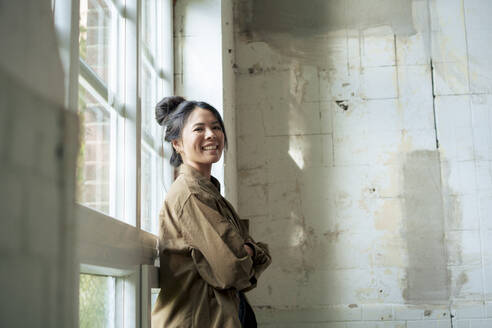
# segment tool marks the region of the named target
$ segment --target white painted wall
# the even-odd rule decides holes
[[[492,45],[492,6],[489,0],[343,1],[279,1],[235,0],[236,88],[239,214],[250,220],[252,236],[269,243],[274,261],[251,296],[262,327],[492,327],[492,128]]]
[[[77,280],[78,270],[74,248],[76,232],[73,219],[75,161],[77,150],[77,120],[75,113],[64,110],[64,77],[58,53],[51,9],[51,0],[33,1],[0,1],[0,38],[2,45],[0,56],[0,185],[1,228],[0,233],[0,327],[73,327],[77,325]]]
[[[175,94],[183,96],[189,100],[205,101],[213,106],[221,113],[225,124],[229,142],[228,149],[221,161],[213,166],[212,173],[221,183],[224,189],[221,191],[232,204],[237,205],[237,185],[235,106],[235,81],[233,69],[234,53],[233,24],[233,10],[231,1],[211,0],[183,0],[176,2],[174,10],[175,72]]]

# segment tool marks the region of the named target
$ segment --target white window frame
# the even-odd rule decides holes
[[[110,0],[124,14],[125,22],[123,27],[126,38],[124,45],[124,59],[117,65],[125,71],[125,84],[117,86],[123,96],[120,102],[109,102],[123,119],[117,122],[115,140],[124,140],[117,144],[116,160],[124,162],[124,169],[115,171],[117,184],[114,189],[125,191],[116,201],[115,213],[116,217],[123,218],[125,222],[121,221],[85,206],[76,204],[76,222],[78,226],[77,257],[75,261],[80,264],[80,273],[104,275],[117,277],[117,297],[121,296],[125,298],[123,316],[117,314],[116,327],[150,327],[151,299],[151,288],[157,288],[157,270],[154,264],[157,257],[157,236],[140,229],[140,178],[141,140],[148,137],[142,135],[141,126],[140,90],[139,81],[140,55],[139,51],[140,39],[140,17],[142,0]],[[74,111],[78,110],[79,73],[86,80],[92,77],[87,74],[87,67],[81,67],[79,59],[79,0],[52,0],[61,59],[65,72],[65,85],[66,89],[65,104],[67,108]],[[172,0],[158,0],[159,9],[166,21],[159,31],[159,51],[162,68],[160,92],[164,94],[172,94],[174,89],[173,82],[173,43]],[[166,190],[173,181],[173,169],[165,159],[163,178]],[[154,151],[169,159],[171,152],[170,146],[165,143],[162,151],[154,138],[152,144],[148,143]],[[106,88],[95,90],[107,99],[113,99]],[[78,310],[78,285],[74,302]],[[90,86],[99,86],[96,81],[91,81]],[[79,324],[77,311],[74,326]]]

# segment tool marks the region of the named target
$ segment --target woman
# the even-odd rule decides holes
[[[220,183],[211,175],[211,166],[220,159],[227,140],[224,124],[217,110],[205,102],[186,101],[183,97],[166,97],[156,105],[156,121],[165,128],[165,140],[172,143],[173,149],[171,165],[180,167],[180,173],[168,192],[160,214],[160,271],[159,275],[161,290],[152,314],[152,328],[190,327],[207,328],[250,327],[247,322],[253,317],[253,327],[257,324],[243,293],[255,287],[259,276],[272,261],[265,244],[255,242],[241,224],[238,216],[231,204],[220,195]]]

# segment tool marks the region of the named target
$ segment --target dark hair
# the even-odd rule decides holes
[[[158,102],[155,108],[155,116],[157,123],[165,128],[165,140],[170,143],[174,140],[181,138],[182,131],[191,112],[197,107],[209,110],[217,119],[223,132],[225,148],[227,148],[227,137],[224,124],[219,112],[212,106],[204,102],[192,101],[188,101],[184,98],[179,96],[164,97],[162,100]],[[173,152],[170,161],[171,165],[176,167],[183,163],[181,156],[173,147]]]

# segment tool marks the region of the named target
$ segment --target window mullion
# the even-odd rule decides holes
[[[158,177],[157,170],[158,164],[157,162],[163,160],[160,157],[158,152],[157,152],[153,154],[152,167],[152,207],[151,205],[153,215],[152,216],[152,233],[158,234],[157,227],[158,229],[158,207],[157,203],[159,199],[159,195],[157,191],[158,190],[158,186],[157,185],[159,181],[157,178]]]
[[[141,289],[141,327],[144,328],[151,328],[151,322],[152,300],[152,288],[158,288],[158,273],[157,268],[152,265],[141,265]]]
[[[138,191],[140,187],[140,131],[141,119],[139,111],[139,96],[138,83],[139,79],[138,66],[139,62],[138,49],[138,12],[139,10],[137,0],[126,0],[125,39],[124,49],[125,57],[125,84],[124,91],[125,125],[125,134],[124,138],[125,150],[125,169],[124,208],[125,221],[135,226],[140,230],[140,209],[138,205]]]
[[[116,200],[118,194],[116,191],[116,184],[118,173],[118,163],[117,159],[118,155],[118,141],[117,137],[118,131],[118,125],[117,127],[118,117],[114,110],[111,114],[110,135],[111,133],[110,144],[110,174],[109,193],[110,197],[109,208],[109,212],[110,216],[118,217],[116,210],[117,207]]]
[[[125,300],[124,295],[125,297],[124,288],[125,282],[124,278],[120,277],[118,277],[117,279],[116,277],[115,308],[115,327],[124,327],[124,316],[125,304]]]
[[[111,0],[112,5],[117,13],[117,19],[115,19],[116,24],[113,24],[114,33],[112,38],[113,42],[111,53],[112,58],[110,66],[112,69],[111,77],[114,79],[111,84],[116,94],[111,94],[111,98],[114,102],[114,106],[120,115],[116,121],[116,138],[117,142],[116,147],[116,170],[114,187],[115,189],[115,203],[116,207],[115,212],[116,217],[130,224],[134,221],[125,215],[125,168],[127,164],[125,160],[126,146],[124,142],[126,133],[125,124],[125,115],[126,117],[124,102],[125,104],[124,93],[125,80],[124,51],[124,46],[126,43],[126,36],[125,32],[126,20],[122,14],[121,5],[113,0]]]
[[[86,80],[91,86],[105,102],[108,102],[108,97],[109,93],[108,88],[106,85],[97,75],[84,60],[80,58],[79,60],[80,70],[80,74],[84,80]],[[113,104],[109,104],[110,106]]]
[[[128,328],[135,328],[140,327],[140,314],[141,308],[140,304],[141,300],[141,292],[140,288],[141,278],[141,266],[137,265],[132,273],[124,278],[124,325],[121,327]]]
[[[163,94],[170,95],[174,93],[174,73],[173,71],[174,65],[173,38],[173,0],[166,0],[161,2],[162,7],[161,14],[165,17],[170,19],[163,20],[160,26],[162,34],[160,38],[161,43],[159,55],[162,61],[159,72],[159,77],[165,81],[163,90]]]

